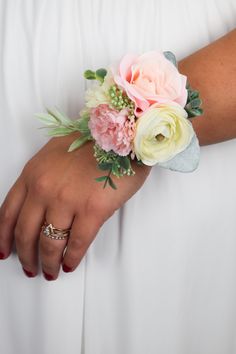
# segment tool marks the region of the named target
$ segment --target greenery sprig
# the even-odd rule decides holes
[[[114,182],[111,177],[111,174],[119,178],[125,175],[130,176],[135,174],[134,170],[132,168],[130,158],[127,156],[120,156],[111,151],[107,152],[102,149],[96,144],[94,146],[94,155],[98,163],[98,168],[103,171],[108,171],[107,175],[106,175],[96,178],[96,181],[100,182],[104,182],[103,188],[105,188],[108,183],[113,189],[117,189],[117,188]]]
[[[84,77],[88,80],[96,80],[98,81],[102,84],[104,81],[104,79],[107,74],[107,70],[103,68],[101,68],[95,71],[90,70],[86,70],[84,73]]]
[[[189,83],[188,82],[186,88],[188,92],[187,102],[185,107],[184,108],[188,114],[188,118],[193,118],[191,117],[199,116],[203,114],[203,109],[201,108],[200,107],[202,103],[202,101],[199,97],[199,92],[196,90],[192,89]]]
[[[41,128],[48,128],[48,135],[53,136],[60,137],[68,135],[74,132],[80,132],[82,135],[78,138],[70,145],[68,150],[69,152],[73,151],[81,146],[88,141],[93,139],[91,135],[90,130],[88,126],[89,117],[89,113],[86,111],[82,114],[80,118],[76,120],[72,120],[65,115],[65,114],[60,112],[56,109],[47,109],[47,113],[36,114],[36,117],[40,119],[46,126]]]

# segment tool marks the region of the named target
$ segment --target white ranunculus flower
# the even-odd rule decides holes
[[[162,163],[167,161],[186,149],[190,143],[194,135],[194,131],[191,123],[187,118],[187,113],[179,104],[168,104],[158,105],[154,104],[137,120],[136,133],[134,140],[134,151],[138,159],[142,161],[145,165],[152,166],[158,163]]]
[[[108,91],[111,86],[115,84],[114,79],[113,81],[113,76],[110,70],[108,70],[107,74],[104,79],[104,81],[101,85],[96,83],[90,88],[86,91],[85,95],[86,107],[91,108],[96,107],[101,104],[110,104],[111,100],[110,95],[109,97]]]

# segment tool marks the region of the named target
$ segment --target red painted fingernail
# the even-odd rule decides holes
[[[47,278],[45,279],[49,281],[54,280],[54,277],[51,275],[43,271],[44,277]]]
[[[69,273],[67,272],[72,272],[72,268],[67,266],[68,265],[63,264],[62,268],[64,272]]]
[[[26,275],[26,276],[31,278],[35,276],[32,272],[28,271],[27,270],[23,268],[23,270]]]
[[[5,257],[4,253],[0,252],[0,259],[4,259]]]

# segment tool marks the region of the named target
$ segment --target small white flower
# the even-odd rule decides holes
[[[113,81],[113,76],[110,70],[108,70],[107,74],[104,79],[104,81],[101,85],[97,83],[93,85],[94,86],[90,88],[85,92],[86,107],[91,108],[96,107],[101,104],[110,104],[111,102],[111,97],[110,97],[108,92],[110,87],[115,84],[114,79]]]
[[[194,131],[191,123],[187,118],[187,113],[180,105],[173,103],[174,104],[153,105],[138,119],[136,127],[136,135],[134,139],[134,150],[137,158],[142,161],[145,165],[152,166],[158,163],[162,163],[167,161],[186,149],[190,143],[194,135]]]

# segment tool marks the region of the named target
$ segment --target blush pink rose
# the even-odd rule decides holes
[[[118,72],[115,76],[114,79],[118,86],[121,86],[125,91],[131,100],[135,102],[136,114],[141,114],[151,105],[155,103],[160,103],[175,102],[179,104],[183,107],[185,106],[187,99],[186,80],[187,80],[186,76],[180,74],[175,66],[170,61],[165,58],[164,54],[156,51],[151,51],[139,56],[129,55],[129,54],[123,57],[119,65]]]
[[[108,152],[112,150],[119,155],[124,156],[128,155],[131,151],[132,147],[132,142],[134,138],[135,132],[135,123],[128,118],[128,111],[125,109],[118,111],[109,107],[109,105],[105,104],[101,104],[96,107],[91,109],[90,114],[89,127],[92,135],[98,145],[104,150]]]

